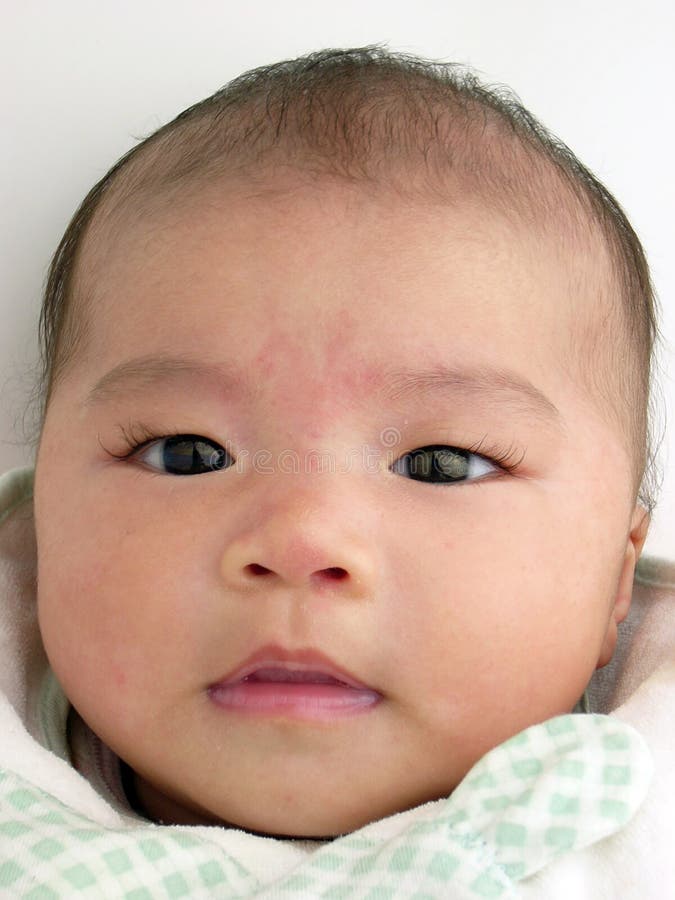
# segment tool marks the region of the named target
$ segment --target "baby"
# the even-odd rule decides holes
[[[574,729],[579,753],[631,747],[637,794],[621,825],[634,813],[648,789],[650,762],[637,731],[604,716],[572,714],[596,670],[610,663],[628,609],[653,504],[648,408],[656,307],[641,246],[617,202],[565,146],[552,137],[510,94],[488,89],[464,71],[372,47],[318,53],[248,72],[139,143],[91,190],[66,231],[51,265],[41,321],[44,408],[34,478],[38,624],[51,680],[39,682],[44,710],[25,726],[44,753],[61,755],[59,775],[40,790],[58,798],[70,832],[104,829],[118,862],[46,855],[44,864],[93,896],[180,896],[143,881],[137,847],[176,836],[175,853],[199,862],[203,896],[264,896],[265,881],[241,884],[246,859],[264,860],[270,884],[307,859],[329,872],[340,840],[390,836],[418,815],[479,782],[469,774],[527,740],[535,757],[546,752],[538,737]],[[507,896],[532,867],[491,857],[451,889],[452,865],[437,858],[438,896],[461,896],[484,876],[484,896]],[[488,852],[475,822],[454,853]],[[283,895],[325,896],[299,873]],[[39,884],[16,857],[6,884]],[[351,870],[349,885],[364,885],[378,867],[371,861]],[[500,824],[494,845],[522,847],[521,837]],[[294,855],[282,866],[271,861],[281,845]],[[186,896],[202,896],[181,868]],[[88,800],[69,803],[66,780]],[[106,872],[119,886],[119,894],[103,893]],[[396,879],[390,896],[416,893]],[[556,837],[551,853],[578,846]],[[405,872],[389,859],[387,878]],[[457,827],[473,816],[454,811]]]

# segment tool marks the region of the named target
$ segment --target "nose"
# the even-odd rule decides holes
[[[364,598],[372,595],[376,573],[376,563],[373,537],[374,525],[367,515],[350,508],[346,497],[329,496],[325,491],[288,491],[282,496],[270,497],[256,506],[246,527],[239,527],[234,537],[227,542],[221,560],[221,575],[228,587],[240,591],[300,589],[305,593],[332,590],[345,597]]]

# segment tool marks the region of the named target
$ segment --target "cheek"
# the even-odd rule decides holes
[[[470,497],[468,490],[446,516],[434,515],[435,529],[428,527],[429,515],[417,522],[409,521],[409,533],[426,536],[423,544],[418,541],[416,555],[402,547],[408,579],[404,594],[412,599],[398,607],[395,626],[409,678],[427,686],[420,694],[430,716],[437,710],[466,717],[481,706],[493,716],[521,716],[526,697],[528,710],[553,715],[574,705],[592,674],[607,621],[611,591],[611,568],[607,561],[608,549],[597,536],[597,523],[583,522],[574,512],[574,501],[534,487],[527,491],[522,484],[478,488]]]
[[[123,508],[108,509],[100,502],[92,503],[81,496],[67,517],[41,523],[38,578],[38,610],[40,626],[48,658],[67,695],[82,713],[102,703],[113,715],[130,713],[142,697],[151,697],[160,704],[182,673],[199,673],[200,636],[205,632],[195,597],[200,596],[199,571],[204,562],[185,549],[180,533],[169,527],[119,527],[126,520]]]

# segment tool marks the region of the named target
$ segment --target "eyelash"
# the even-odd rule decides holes
[[[148,445],[158,440],[182,434],[181,429],[167,429],[160,433],[141,423],[129,423],[126,427],[122,425],[117,426],[121,433],[124,446],[123,452],[114,452],[101,445],[105,452],[117,460],[128,460]],[[481,440],[474,444],[464,447],[457,447],[453,445],[437,445],[465,451],[481,457],[489,462],[497,465],[508,474],[512,474],[518,471],[527,452],[513,444],[507,447],[487,443],[487,434]],[[476,479],[473,483],[478,483],[482,479]]]
[[[118,425],[119,431],[121,432],[124,449],[118,453],[112,451],[105,447],[101,444],[106,453],[118,460],[125,460],[130,458],[149,444],[157,440],[177,434],[182,433],[180,429],[173,430],[169,429],[161,433],[150,428],[141,423],[129,423],[126,427],[122,425]]]
[[[490,462],[498,464],[507,474],[512,474],[520,468],[526,454],[526,450],[518,448],[514,443],[506,447],[499,445],[494,445],[486,444],[487,436],[484,436],[480,441],[475,444],[466,447],[458,448],[485,458]]]

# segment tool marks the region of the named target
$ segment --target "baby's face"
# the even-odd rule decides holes
[[[572,298],[563,265],[542,238],[515,230],[484,210],[404,204],[392,197],[329,186],[249,199],[245,187],[224,188],[157,220],[130,226],[102,260],[90,304],[92,326],[87,349],[53,395],[40,444],[35,491],[39,563],[39,617],[47,653],[62,686],[84,719],[133,769],[147,810],[169,822],[223,821],[271,834],[329,836],[449,793],[487,750],[529,725],[572,709],[595,669],[612,655],[616,621],[626,615],[636,549],[629,460],[621,440],[588,402],[568,362],[573,320],[586,297]],[[343,677],[346,684],[283,684],[299,673]],[[131,457],[125,436],[145,445]],[[490,460],[505,454],[514,471]]]

